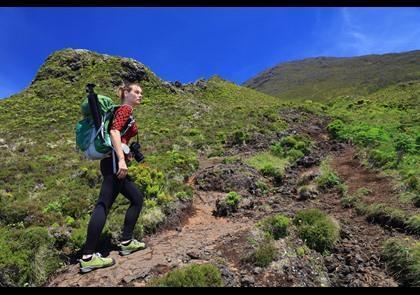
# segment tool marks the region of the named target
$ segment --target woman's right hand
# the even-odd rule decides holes
[[[119,179],[123,179],[127,175],[128,169],[126,163],[124,159],[120,160],[119,159],[118,166],[119,168],[117,174],[117,178]]]

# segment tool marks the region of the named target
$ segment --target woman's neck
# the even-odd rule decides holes
[[[120,105],[127,105],[131,107],[132,108],[134,108],[132,105],[126,102],[124,102]]]

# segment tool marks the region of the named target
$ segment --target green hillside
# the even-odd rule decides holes
[[[236,141],[251,140],[253,134],[269,134],[283,129],[286,124],[274,115],[280,104],[278,99],[225,81],[216,76],[206,81],[202,80],[190,85],[177,85],[161,80],[144,65],[131,59],[101,55],[90,51],[66,49],[56,52],[49,56],[30,86],[22,92],[0,101],[0,137],[1,143],[0,156],[2,160],[0,172],[0,285],[38,285],[43,283],[51,272],[59,266],[58,253],[69,255],[79,250],[84,241],[89,215],[98,196],[101,180],[98,162],[85,160],[75,149],[75,123],[81,119],[80,104],[85,95],[85,85],[93,81],[97,86],[96,92],[112,97],[118,103],[114,90],[123,81],[139,82],[144,89],[144,99],[135,112],[140,132],[140,141],[147,161],[141,168],[135,163],[129,167],[130,173],[145,190],[148,198],[135,232],[138,238],[155,230],[156,226],[164,221],[178,199],[187,199],[192,196],[190,188],[183,181],[197,169],[199,152],[205,155],[217,155],[223,153],[224,147],[235,145]],[[117,239],[124,215],[126,201],[121,197],[114,205],[104,236]]]
[[[347,58],[325,57],[319,57],[283,63],[268,69],[246,81],[243,85],[270,95],[276,96],[281,98],[301,101],[307,99],[320,101],[342,95],[367,95],[394,83],[420,79],[420,50],[407,52],[378,55],[369,55]]]
[[[85,96],[85,84],[96,83],[96,92],[111,97],[117,104],[116,89],[123,82],[137,82],[143,87],[143,101],[134,111],[145,163],[130,163],[129,173],[147,197],[134,233],[136,239],[152,235],[186,204],[190,204],[199,189],[202,197],[217,191],[220,196],[228,186],[253,189],[251,198],[230,191],[225,200],[215,205],[219,212],[231,212],[225,208],[243,210],[237,215],[228,217],[232,223],[254,223],[276,232],[276,243],[266,233],[265,238],[232,233],[232,240],[218,241],[216,254],[246,266],[232,271],[237,273],[247,271],[247,276],[238,275],[248,284],[254,280],[270,286],[263,273],[267,269],[276,272],[284,261],[294,261],[305,274],[298,272],[289,275],[306,284],[314,267],[321,263],[320,274],[331,268],[341,277],[332,284],[350,286],[356,278],[344,279],[348,272],[341,267],[347,250],[363,254],[365,250],[358,241],[369,228],[365,219],[355,217],[346,211],[350,204],[371,221],[387,226],[387,230],[371,231],[368,238],[380,240],[397,235],[397,239],[410,235],[415,241],[420,231],[420,168],[419,164],[420,140],[420,51],[353,58],[318,58],[282,64],[248,81],[243,88],[217,76],[187,84],[162,80],[145,65],[133,59],[105,55],[86,50],[64,49],[51,54],[39,70],[31,84],[22,92],[0,101],[0,266],[0,286],[44,286],[58,268],[75,261],[85,240],[87,223],[99,193],[102,179],[98,161],[87,161],[75,147],[75,126],[81,115],[80,105]],[[366,166],[377,174],[391,175],[393,188],[385,191],[390,197],[371,193],[369,205],[360,195],[349,195],[347,185],[329,166],[328,157],[340,158],[340,144],[347,151],[356,147],[357,171],[367,182],[372,174],[362,174]],[[401,257],[411,264],[405,268],[394,257],[399,245],[418,253],[418,242],[408,246],[396,242],[387,244],[386,256],[396,270],[396,276],[407,285],[418,285],[418,256]],[[118,241],[128,201],[120,196],[114,203],[102,236],[102,246],[112,251]],[[299,210],[315,208],[327,212],[309,211],[307,219],[324,218],[310,225],[300,225],[296,214]],[[340,221],[345,234],[353,234],[344,245],[339,243],[338,225]],[[382,273],[383,262],[378,258],[368,275]],[[358,258],[357,266],[370,265],[372,257]],[[366,245],[368,251],[380,252],[379,243]],[[198,164],[210,165],[215,158],[220,165],[207,170]],[[197,177],[197,191],[189,184],[190,176]],[[274,283],[285,284],[285,277],[272,278]],[[193,267],[192,276],[207,277]],[[214,217],[213,221],[224,229],[225,223]],[[290,237],[280,240],[289,225]],[[370,194],[368,188],[359,188],[358,193]],[[187,276],[186,270],[168,277]],[[340,198],[347,200],[346,209],[341,207]],[[340,257],[338,271],[333,257]],[[196,253],[189,253],[190,258],[201,257]],[[266,214],[282,213],[275,218]],[[219,275],[217,271],[209,267],[211,273]],[[385,204],[376,204],[376,197]],[[372,281],[370,276],[359,280]],[[278,256],[287,252],[287,258]],[[294,217],[293,226],[288,222]],[[180,234],[176,241],[183,241]],[[382,184],[372,178],[376,185]]]

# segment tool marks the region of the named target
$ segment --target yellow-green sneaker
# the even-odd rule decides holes
[[[89,261],[85,261],[82,259],[79,260],[80,264],[80,272],[82,273],[86,273],[99,268],[103,268],[111,266],[115,264],[115,260],[112,258],[103,258],[101,254],[99,253],[95,253]]]
[[[130,243],[128,245],[124,245],[121,243],[119,244],[120,248],[119,254],[123,256],[128,255],[136,251],[145,249],[146,248],[146,244],[144,242],[140,242],[134,239],[132,239]]]

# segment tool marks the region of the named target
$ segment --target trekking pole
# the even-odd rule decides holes
[[[99,110],[99,106],[97,94],[94,92],[94,88],[96,85],[91,83],[86,85],[86,91],[88,94],[88,100],[89,106],[92,116],[96,130],[99,130],[100,127],[102,122],[101,123],[101,118]]]

